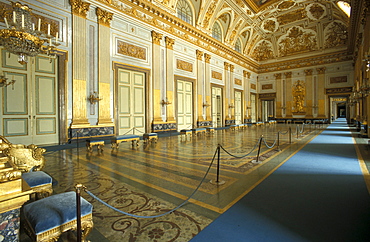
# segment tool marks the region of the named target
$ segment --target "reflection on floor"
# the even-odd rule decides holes
[[[160,137],[157,143],[142,144],[137,148],[132,148],[129,143],[121,143],[119,150],[111,150],[107,143],[103,153],[98,153],[95,148],[90,154],[81,142],[78,148],[47,152],[45,170],[59,183],[54,188],[55,193],[74,190],[75,184],[83,184],[92,193],[115,208],[134,215],[150,216],[163,214],[175,208],[191,196],[204,177],[203,183],[186,204],[179,209],[165,216],[150,218],[139,218],[125,215],[103,205],[84,192],[81,195],[93,204],[94,230],[89,237],[89,241],[188,241],[222,213],[231,206],[272,172],[293,153],[314,137],[322,129],[309,125],[296,125],[275,124],[249,127],[243,130],[218,130],[213,134],[189,138],[177,136]],[[259,138],[263,136],[266,143],[262,141],[260,156],[256,159]],[[27,237],[22,233],[21,241],[27,241]],[[70,237],[63,235],[65,241],[70,241]],[[217,169],[218,160],[220,169],[218,178]],[[220,146],[220,160],[217,152]],[[210,166],[209,174],[205,176]],[[274,146],[269,150],[267,146]]]

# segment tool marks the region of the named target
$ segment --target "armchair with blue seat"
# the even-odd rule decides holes
[[[22,177],[32,189],[36,194],[38,198],[46,197],[51,195],[53,191],[52,188],[52,180],[51,176],[40,170],[44,167],[45,161],[43,154],[46,150],[35,145],[31,145],[27,146],[19,144],[13,144],[8,141],[4,136],[0,136],[0,147],[2,147],[0,150],[0,154],[7,157],[11,166],[16,169],[22,172]]]

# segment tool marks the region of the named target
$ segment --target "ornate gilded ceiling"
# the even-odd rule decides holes
[[[193,26],[211,36],[212,28],[216,22],[221,26],[222,32],[222,38],[221,42],[230,48],[234,49],[236,41],[241,43],[241,52],[247,57],[262,64],[265,63],[275,62],[278,58],[288,59],[295,58],[299,55],[308,56],[314,54],[318,54],[342,51],[346,49],[347,34],[347,30],[349,23],[349,19],[336,4],[337,0],[318,1],[316,0],[285,0],[188,0],[194,15],[193,22]],[[164,9],[176,16],[176,5],[178,0],[154,0],[154,3]]]

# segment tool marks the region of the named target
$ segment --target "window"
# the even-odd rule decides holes
[[[351,8],[350,4],[344,1],[338,1],[337,4],[342,11],[349,17],[350,17]]]
[[[185,0],[179,0],[176,7],[177,11],[177,17],[190,24],[192,24],[192,12],[190,7],[187,1]]]
[[[240,39],[237,39],[236,43],[235,44],[235,51],[239,52],[240,54],[241,52],[241,47],[242,49]]]
[[[220,26],[219,23],[215,22],[212,29],[212,37],[220,41],[222,41],[222,31]]]

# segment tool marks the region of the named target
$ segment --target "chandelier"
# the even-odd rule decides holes
[[[18,61],[21,65],[28,63],[28,57],[33,57],[39,54],[45,54],[51,57],[55,57],[56,53],[56,49],[58,36],[58,31],[55,36],[55,42],[51,40],[54,38],[50,33],[50,24],[47,25],[47,34],[41,31],[41,19],[38,18],[37,29],[32,21],[31,14],[31,9],[27,5],[23,5],[18,2],[11,2],[13,8],[12,12],[7,15],[11,19],[3,18],[7,29],[0,29],[0,44],[9,52],[18,55]]]

